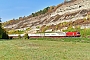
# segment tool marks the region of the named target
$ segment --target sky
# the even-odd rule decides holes
[[[2,22],[4,22],[10,20],[14,18],[17,19],[17,18],[30,15],[32,13],[36,12],[45,8],[49,6],[55,6],[59,4],[64,2],[64,0],[0,0],[0,17],[2,18]]]

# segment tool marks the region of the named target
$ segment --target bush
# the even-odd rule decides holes
[[[2,36],[0,33],[0,38],[1,40]]]
[[[3,32],[2,37],[2,39],[9,39],[8,34],[5,32]]]
[[[25,39],[29,39],[29,38],[28,34],[25,34],[24,38],[25,36]]]
[[[21,39],[21,37],[22,36],[18,35],[18,38]]]

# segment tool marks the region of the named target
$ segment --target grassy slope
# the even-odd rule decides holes
[[[90,43],[86,43],[74,42],[69,42],[53,41],[37,40],[4,40],[0,41],[0,60],[90,60]]]

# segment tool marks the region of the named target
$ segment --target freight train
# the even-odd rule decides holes
[[[80,32],[59,32],[57,33],[38,33],[32,34],[28,34],[28,38],[34,38],[47,37],[57,38],[64,37],[80,37]],[[19,35],[22,37],[24,37],[25,34],[10,34],[12,35],[8,35],[10,39],[11,37],[11,39],[14,38],[18,38]]]

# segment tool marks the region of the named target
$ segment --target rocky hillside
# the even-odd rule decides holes
[[[25,29],[30,28],[32,30],[37,28],[38,26],[39,28],[45,25],[48,26],[53,25],[57,25],[64,22],[76,21],[77,20],[83,19],[89,14],[90,10],[90,0],[72,0],[70,1],[66,1],[63,3],[56,6],[52,8],[49,8],[49,11],[44,14],[40,14],[37,16],[31,16],[31,15],[28,17],[26,17],[22,19],[22,17],[20,20],[20,18],[16,20],[12,20],[8,22],[5,22],[4,24],[5,28],[14,29]]]

